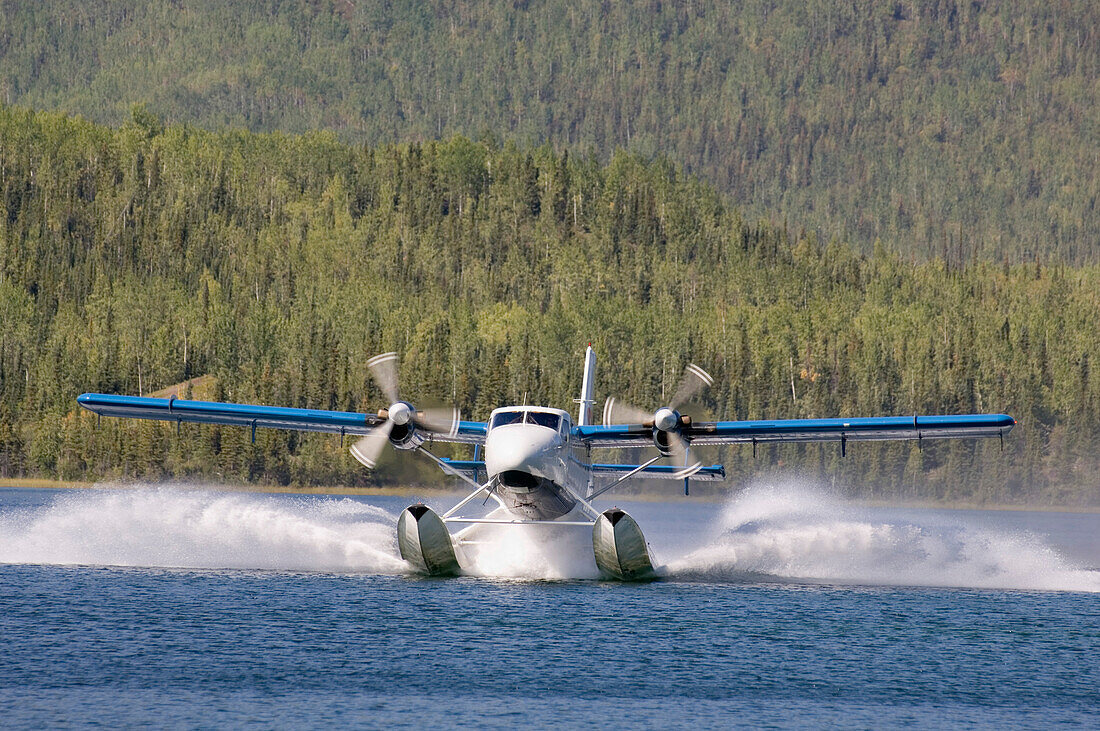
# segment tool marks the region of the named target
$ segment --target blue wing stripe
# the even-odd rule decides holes
[[[103,416],[230,425],[235,425],[361,435],[368,433],[380,421],[374,416],[361,413],[227,403],[86,393],[78,397],[77,401],[83,407]],[[484,440],[486,423],[461,421],[455,436],[433,434],[432,439],[437,441],[480,442]]]
[[[976,415],[934,416],[810,419],[769,421],[728,421],[715,423],[713,432],[714,436],[748,436],[762,435],[780,437],[788,435],[811,436],[861,438],[889,437],[895,435],[930,436],[949,433],[964,436],[996,435],[1000,430],[1012,429],[1016,421],[1006,415]]]
[[[684,433],[694,445],[721,444],[745,442],[803,442],[846,439],[855,440],[885,440],[898,439],[995,437],[1008,432],[1017,423],[1011,416],[1004,414],[970,414],[890,417],[809,419],[758,421],[726,421],[695,424]],[[594,446],[623,446],[631,444],[649,444],[651,440],[647,429],[638,425],[578,426],[575,431],[579,437]]]

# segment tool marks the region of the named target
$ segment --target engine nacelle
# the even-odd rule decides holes
[[[394,448],[400,450],[411,450],[415,449],[424,443],[425,439],[424,435],[416,427],[414,422],[410,421],[404,424],[395,424],[389,435],[389,440]]]
[[[654,445],[663,457],[670,457],[673,453],[671,444],[674,437],[675,431],[667,431],[654,427],[652,431]]]
[[[691,417],[683,415],[668,407],[663,407],[656,412],[651,423],[654,446],[658,449],[662,456],[667,457],[671,456],[673,449],[672,444],[680,437],[683,427],[691,426]]]
[[[411,450],[417,448],[426,440],[417,428],[415,418],[417,413],[415,407],[407,402],[399,401],[392,404],[387,408],[379,410],[377,417],[390,420],[393,425],[389,435],[389,440],[394,448],[400,450]]]

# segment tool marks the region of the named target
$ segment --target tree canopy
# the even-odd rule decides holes
[[[378,145],[489,135],[528,147],[548,142],[583,158],[592,150],[604,164],[622,147],[648,158],[658,152],[707,180],[749,215],[846,241],[868,254],[878,240],[890,250],[924,259],[1096,263],[1100,257],[1100,157],[1100,37],[1100,5],[1089,2],[912,0],[894,2],[813,0],[655,0],[635,3],[553,0],[347,2],[336,0],[300,3],[205,0],[5,0],[0,18],[0,100],[122,125],[136,102],[168,122],[299,134],[326,128],[348,143]]]
[[[843,461],[835,445],[770,447],[753,460],[751,449],[730,448],[719,455],[735,482],[761,471],[788,471],[836,481],[859,494],[1057,504],[1095,502],[1100,394],[1099,268],[1034,263],[911,261],[880,246],[870,253],[743,215],[712,188],[663,159],[618,151],[607,162],[551,148],[456,136],[420,143],[350,147],[328,131],[301,135],[210,132],[186,125],[166,125],[140,107],[116,130],[62,114],[0,109],[0,473],[74,478],[188,476],[302,484],[367,484],[401,472],[367,476],[333,437],[261,431],[252,445],[246,429],[167,425],[96,418],[76,408],[75,397],[84,390],[144,394],[201,375],[212,376],[214,398],[292,406],[374,411],[384,402],[364,364],[372,354],[395,349],[401,356],[403,394],[455,403],[469,416],[484,420],[492,407],[522,399],[572,409],[587,342],[600,354],[597,398],[615,395],[644,406],[658,405],[692,359],[717,376],[696,413],[732,419],[1004,411],[1020,420],[1001,451],[997,441],[852,445]]]

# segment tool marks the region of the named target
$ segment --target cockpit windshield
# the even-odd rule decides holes
[[[497,413],[492,419],[490,429],[509,424],[525,423],[537,425],[557,430],[560,424],[560,415],[551,413],[528,411],[506,411]]]
[[[557,431],[560,421],[560,417],[558,414],[539,412],[527,412],[527,417],[524,423],[532,423],[552,429]]]
[[[520,411],[509,411],[505,412],[500,412],[494,415],[490,427],[492,429],[503,425],[521,423],[523,422],[524,412]]]

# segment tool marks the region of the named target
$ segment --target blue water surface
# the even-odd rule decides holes
[[[686,572],[648,583],[472,577],[427,579],[384,568],[287,570],[261,568],[71,565],[57,556],[96,557],[126,539],[114,523],[101,536],[74,516],[104,510],[100,524],[138,505],[124,520],[138,521],[147,504],[124,497],[105,502],[48,491],[0,490],[0,632],[3,643],[0,696],[6,727],[123,726],[291,726],[333,724],[378,727],[616,726],[621,727],[991,727],[1097,726],[1100,722],[1100,595],[1071,585],[1068,590],[866,585],[852,579],[759,573],[764,549],[801,526],[818,534],[853,522],[828,516],[768,529],[757,519],[748,534],[755,562],[746,574]],[[273,544],[267,556],[295,550],[303,563],[332,560],[326,543],[347,521],[316,519],[315,498],[239,497],[227,507],[217,497],[190,497],[206,508],[184,514],[200,537],[211,523],[219,536],[236,530],[228,521],[264,520],[274,535],[291,516],[314,515],[318,537],[310,544]],[[638,506],[634,512],[691,521],[713,509],[698,505]],[[37,564],[3,540],[35,544],[53,536]],[[156,531],[146,531],[137,546],[164,564]],[[225,563],[264,559],[228,542]],[[205,565],[221,554],[192,547],[186,553]],[[1096,518],[1067,515],[1064,522],[1071,533]],[[897,526],[887,518],[862,516],[860,524]],[[406,499],[373,499],[391,510]],[[161,493],[160,514],[177,498]],[[50,552],[71,538],[70,554]],[[968,556],[981,541],[962,540]]]

